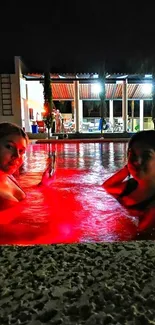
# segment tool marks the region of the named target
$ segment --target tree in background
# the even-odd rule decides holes
[[[44,89],[44,111],[45,111],[43,115],[43,119],[48,130],[48,140],[50,137],[50,129],[52,128],[53,124],[54,117],[53,108],[52,92],[51,83],[50,73],[49,72],[45,72],[44,75],[44,85],[43,83]]]

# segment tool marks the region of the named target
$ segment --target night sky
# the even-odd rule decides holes
[[[16,17],[11,17],[11,7],[8,14],[8,24],[5,23],[5,29],[0,27],[1,47],[1,52],[0,69],[11,66],[13,55],[21,55],[24,61],[28,65],[30,72],[42,72],[50,66],[50,70],[54,72],[98,72],[105,62],[106,72],[135,72],[137,65],[141,62],[148,61],[155,65],[155,28],[153,4],[148,6],[146,3],[137,6],[130,1],[124,2],[120,6],[120,2],[107,1],[106,4],[102,1],[98,0],[90,2],[86,0],[80,1],[60,1],[50,2],[51,7],[40,10],[37,8],[23,9],[23,17],[17,21]],[[33,18],[37,19],[37,24]],[[27,20],[32,20],[29,24]],[[28,16],[26,21],[25,15]]]

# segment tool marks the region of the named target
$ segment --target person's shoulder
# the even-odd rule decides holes
[[[10,191],[7,183],[1,179],[0,182],[0,196],[1,200],[6,200],[17,201],[16,198],[15,199]]]
[[[12,196],[7,194],[6,192],[2,197],[0,194],[0,211],[2,211],[10,208],[15,206],[18,202],[18,200],[13,197]]]
[[[18,201],[10,192],[4,189],[0,188],[0,198],[3,199],[14,201]]]
[[[0,178],[0,194],[2,191],[2,194],[4,190],[5,191],[7,187],[7,185],[5,181],[4,182],[3,178]]]

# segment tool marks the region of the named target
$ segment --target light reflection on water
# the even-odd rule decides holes
[[[136,228],[135,224],[136,218],[128,216],[127,212],[121,207],[117,201],[110,196],[106,194],[101,185],[106,178],[110,176],[113,172],[122,167],[125,162],[126,158],[127,143],[68,143],[51,145],[45,144],[35,145],[30,144],[26,154],[25,161],[22,173],[20,177],[20,182],[27,194],[26,200],[21,204],[21,208],[13,213],[11,222],[5,220],[0,229],[1,233],[1,239],[0,243],[13,243],[34,244],[76,242],[94,242],[124,240],[130,240],[135,236]],[[45,169],[48,156],[49,149],[56,152],[56,177],[51,188],[47,190],[42,191],[31,186],[39,182],[43,170]]]

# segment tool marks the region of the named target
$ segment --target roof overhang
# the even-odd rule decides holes
[[[95,94],[92,90],[93,84],[101,82],[97,73],[91,74],[86,74],[51,74],[51,80],[53,100],[74,100],[74,84],[73,86],[74,81],[78,80],[79,82],[80,99],[85,100],[99,100],[99,94]],[[122,100],[122,85],[124,80],[127,80],[128,86],[128,100],[141,100],[139,99],[151,100],[152,98],[151,93],[144,93],[144,84],[152,84],[152,75],[141,75],[135,74],[131,75],[121,74],[117,74],[109,75],[111,74],[106,74],[105,80],[106,96],[107,101],[111,99],[118,100]],[[33,74],[29,74],[22,76],[28,81],[38,81],[43,84],[44,79],[44,75],[35,73]]]

